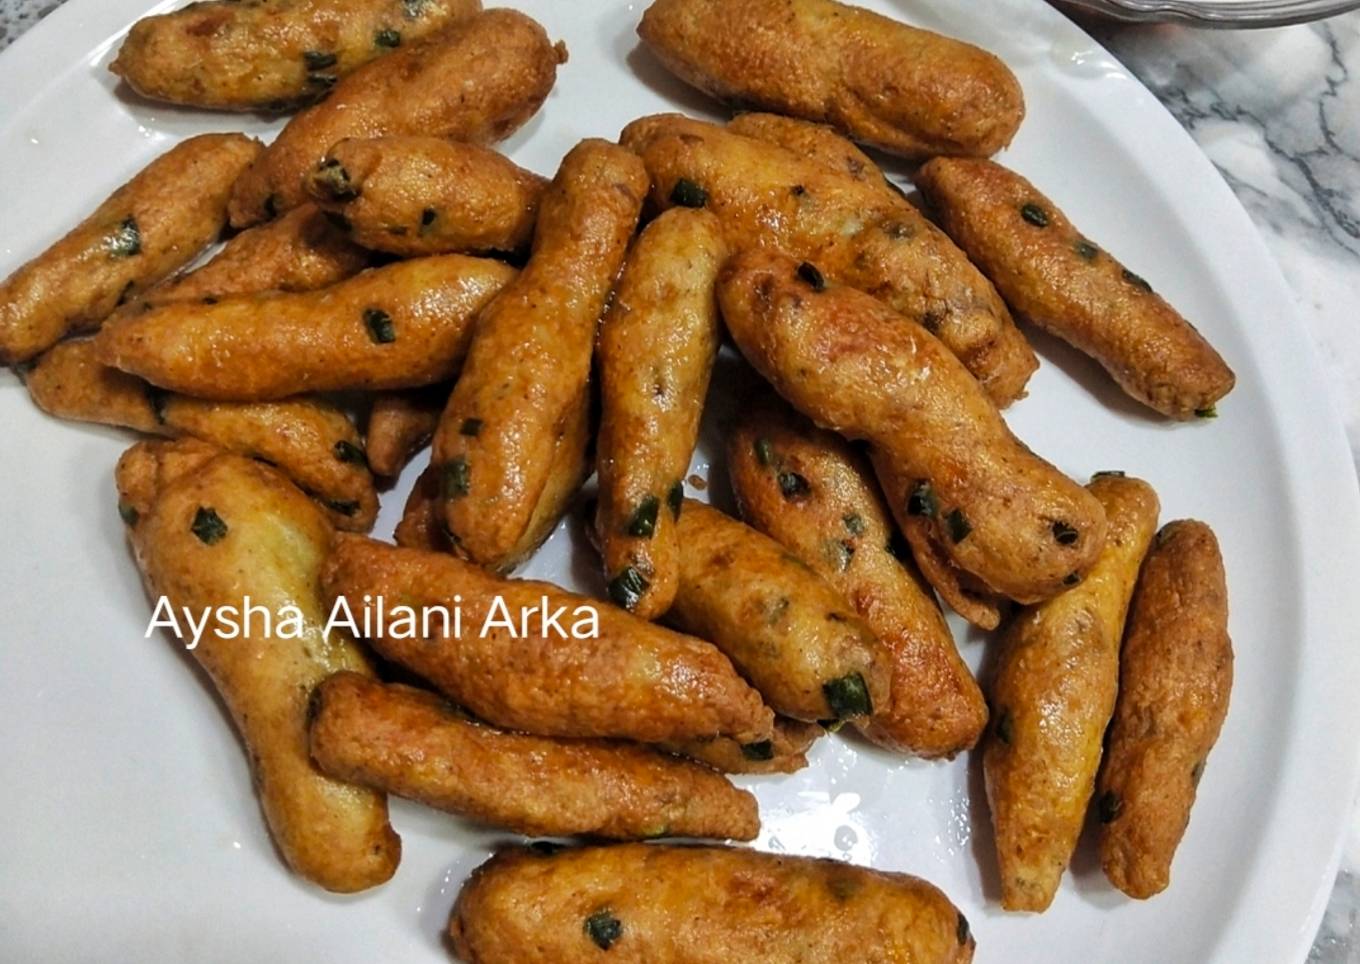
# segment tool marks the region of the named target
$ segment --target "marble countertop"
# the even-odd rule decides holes
[[[1123,25],[1079,15],[1076,19],[1110,50],[1169,108],[1214,162],[1246,208],[1277,259],[1295,295],[1299,318],[1314,340],[1331,377],[1329,386],[1360,465],[1360,182],[1360,24],[1360,11],[1315,24],[1254,31],[1207,31],[1167,25]],[[1326,915],[1309,958],[1310,964],[1360,964],[1360,819],[1358,815]],[[0,0],[0,50],[60,4],[63,0]]]

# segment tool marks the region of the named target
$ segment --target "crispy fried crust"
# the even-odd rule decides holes
[[[351,531],[368,531],[376,516],[378,504],[372,477],[366,466],[360,437],[349,419],[332,405],[307,399],[252,403],[213,402],[155,390],[140,379],[97,362],[90,340],[73,340],[56,345],[41,356],[25,381],[29,392],[37,406],[55,417],[125,427],[152,434],[196,437],[224,449],[270,462],[318,502],[336,527]]]
[[[777,713],[802,721],[849,719],[866,715],[889,700],[890,660],[878,641],[832,587],[772,539],[701,502],[685,500],[675,531],[680,549],[680,578],[669,618],[686,631],[713,642],[726,653]]]
[[[394,606],[462,608],[462,634],[444,634],[438,622],[432,622],[432,638],[401,639],[389,633],[371,640],[380,653],[428,679],[446,695],[492,725],[550,736],[632,738],[646,743],[727,735],[748,743],[771,738],[772,715],[755,692],[739,678],[727,659],[707,642],[678,634],[546,583],[503,579],[447,554],[400,549],[357,537],[341,536],[326,566],[322,584],[330,597],[344,596],[356,615],[361,614],[364,596],[384,597],[389,612]],[[566,633],[580,617],[578,606],[597,612],[599,635],[595,638],[563,638],[555,631],[544,632],[534,611],[546,597],[549,610],[568,609],[558,623]],[[521,612],[530,612],[528,633],[514,639],[502,625],[483,628],[495,604],[519,625]]]
[[[1103,869],[1112,883],[1129,896],[1147,899],[1168,887],[1172,859],[1186,829],[1201,773],[1227,713],[1233,673],[1233,651],[1227,628],[1228,608],[1226,580],[1217,541],[1209,526],[1197,521],[1176,521],[1163,528],[1144,565],[1130,609],[1120,661],[1119,693],[1098,788],[1098,807],[1102,824],[1100,847]]]
[[[1094,562],[1104,541],[1104,521],[1098,500],[1030,451],[1012,434],[986,394],[939,341],[918,326],[905,325],[890,308],[864,293],[840,286],[811,284],[794,260],[775,252],[751,251],[731,259],[719,280],[719,301],[728,329],[742,352],[790,403],[823,427],[872,443],[875,466],[890,505],[920,561],[923,545],[947,555],[950,564],[984,584],[988,590],[1025,603],[1056,596],[1071,573],[1083,574]]]
[[[1104,507],[1109,523],[1106,547],[1082,584],[1045,603],[1018,613],[1007,630],[991,690],[992,724],[985,742],[984,769],[997,846],[1004,909],[1042,912],[1049,906],[1077,843],[1100,764],[1103,734],[1113,712],[1119,677],[1119,643],[1139,567],[1157,528],[1158,498],[1147,483],[1132,478],[1098,477],[1088,486]]]
[[[244,401],[276,399],[304,392],[415,387],[447,380],[456,373],[468,348],[476,315],[516,274],[512,267],[490,260],[447,255],[376,267],[322,291],[301,293],[261,293],[226,297],[213,303],[175,302],[111,322],[95,339],[99,359],[161,387],[207,399]]]
[[[266,220],[305,201],[304,178],[340,139],[412,134],[449,137],[474,143],[491,143],[508,137],[537,111],[554,84],[557,66],[566,60],[565,46],[553,46],[542,27],[529,17],[508,9],[490,10],[439,35],[368,64],[340,81],[325,100],[295,115],[261,157],[237,182],[230,203],[231,224],[239,227]]]
[[[445,253],[513,253],[527,249],[533,236],[540,201],[548,180],[521,168],[492,149],[436,137],[410,135],[367,139],[347,138],[334,145],[305,181],[306,191],[339,223],[347,226],[349,238],[367,248],[409,257]]]
[[[717,0],[654,0],[637,31],[663,64],[680,78],[719,99],[831,124],[857,140],[913,160],[941,154],[988,156],[1009,145],[1024,116],[1024,99],[1018,80],[999,58],[970,44],[909,26],[861,8],[826,0],[745,0],[738,4]]]
[[[129,531],[150,595],[166,597],[177,613],[185,606],[195,613],[224,606],[243,607],[243,594],[282,617],[283,607],[294,606],[301,614],[301,634],[263,633],[256,622],[248,635],[222,639],[217,633],[229,630],[215,614],[192,654],[213,681],[244,740],[266,821],[284,859],[300,875],[328,890],[351,893],[383,883],[394,873],[400,857],[400,840],[388,824],[386,800],[381,794],[324,776],[310,763],[305,721],[309,693],[319,681],[342,669],[371,675],[367,660],[350,637],[324,631],[327,613],[317,592],[319,572],[333,533],[320,511],[282,476],[257,462],[231,454],[206,452],[202,442],[141,442],[120,459],[116,477],[122,503],[141,507]],[[204,513],[211,510],[219,528],[204,527]]]
[[[318,766],[333,777],[408,798],[448,812],[531,836],[588,835],[622,840],[666,836],[753,839],[760,829],[756,800],[710,769],[627,743],[559,739],[503,732],[473,721],[434,694],[404,686],[382,684],[357,674],[339,673],[322,683],[314,696],[310,736],[311,753]]]
[[[674,115],[655,115],[631,123],[620,140],[642,156],[653,179],[652,201],[663,209],[683,200],[696,201],[694,187],[702,191],[705,206],[719,217],[732,250],[772,246],[814,266],[828,278],[868,292],[934,333],[957,355],[1000,406],[1020,397],[1038,362],[994,288],[949,239],[902,197],[773,144],[736,134],[719,126]]]
[[[975,945],[965,918],[938,889],[918,878],[859,867],[832,860],[784,856],[734,848],[624,844],[619,846],[570,849],[548,854],[524,848],[505,849],[475,871],[460,893],[448,926],[455,953],[470,964],[573,964],[605,959],[653,964],[727,964],[738,961],[798,962],[802,964],[892,964],[964,964],[972,960]]]
[[[776,540],[840,591],[885,647],[891,658],[892,679],[889,699],[875,708],[872,718],[857,724],[868,738],[889,749],[929,757],[951,756],[974,745],[986,724],[987,708],[979,687],[958,652],[933,593],[909,558],[900,562],[892,550],[896,531],[867,459],[836,434],[820,430],[777,398],[766,393],[742,406],[742,416],[728,439],[727,460],[731,482],[744,520]]]
[[[422,388],[378,393],[374,398],[367,426],[366,443],[369,465],[376,474],[387,477],[396,477],[416,453],[430,441],[451,390],[451,385],[442,383]]]
[[[132,26],[109,69],[145,98],[192,106],[232,110],[280,110],[321,97],[338,78],[400,46],[413,44],[481,12],[480,0],[272,0],[242,3],[237,0],[208,0],[164,14],[142,18]]]
[[[531,258],[519,276],[480,316],[463,373],[456,384],[435,436],[433,460],[444,474],[445,519],[460,554],[488,567],[505,567],[521,548],[551,472],[555,444],[587,386],[598,321],[635,229],[648,183],[644,167],[635,155],[603,140],[586,140],[569,152],[543,200]]]
[[[915,180],[947,232],[994,283],[1013,309],[1034,323],[1095,358],[1130,396],[1169,417],[1187,420],[1208,411],[1235,386],[1235,375],[1206,339],[1142,279],[1084,237],[1049,199],[1021,176],[992,161],[940,158],[922,166]]]
[[[94,329],[122,302],[155,284],[190,261],[217,238],[226,220],[226,202],[234,182],[261,152],[260,142],[240,134],[209,134],[191,138],[163,154],[116,191],[76,228],[0,284],[0,363],[13,364],[29,360],[71,332]]]
[[[722,773],[753,774],[784,774],[796,772],[807,766],[806,752],[826,731],[820,724],[803,722],[776,715],[772,739],[751,744],[743,744],[725,737],[665,744],[663,748],[673,753],[699,761]]]
[[[874,161],[851,141],[826,125],[777,114],[758,112],[740,113],[725,126],[729,132],[777,145],[827,168],[847,175],[857,181],[870,186],[883,186],[895,191]]]
[[[598,353],[603,399],[599,451],[599,501],[595,522],[607,581],[612,581],[630,566],[646,580],[646,589],[626,599],[633,613],[652,620],[668,610],[675,593],[680,568],[675,523],[721,333],[713,284],[727,253],[717,218],[704,211],[672,209],[649,224],[633,247],[600,331]]]

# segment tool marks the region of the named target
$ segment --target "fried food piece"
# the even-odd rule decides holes
[[[826,731],[821,725],[776,716],[771,739],[748,744],[724,737],[675,743],[663,744],[663,748],[673,753],[699,761],[720,772],[743,774],[784,774],[796,772],[807,766],[806,752]]]
[[[542,202],[532,254],[520,276],[481,314],[465,365],[435,433],[433,460],[442,473],[446,523],[460,554],[488,568],[505,568],[522,549],[551,472],[555,445],[588,384],[598,322],[635,230],[648,183],[643,165],[634,154],[602,140],[585,140],[570,151]]]
[[[1104,507],[1110,531],[1100,558],[1080,585],[1049,601],[1017,614],[1006,632],[991,693],[992,726],[984,747],[984,772],[996,838],[1004,909],[1042,912],[1049,906],[1077,843],[1100,764],[1102,738],[1113,711],[1119,679],[1119,646],[1126,614],[1142,560],[1156,531],[1159,503],[1150,485],[1134,478],[1101,475],[1088,486]]]
[[[630,578],[629,569],[647,583],[640,593],[627,595],[624,606],[643,618],[654,619],[669,609],[678,582],[679,556],[674,522],[684,496],[684,482],[698,435],[700,419],[721,334],[714,291],[715,278],[727,254],[717,218],[704,211],[674,208],[650,223],[634,245],[600,331],[598,353],[603,399],[599,452],[599,498],[595,524],[607,581]]]
[[[142,18],[132,26],[109,69],[145,98],[185,105],[228,110],[282,110],[323,96],[339,78],[403,45],[410,45],[480,13],[481,0],[259,0],[250,4],[232,0],[208,0],[167,13]]]
[[[330,891],[349,893],[376,886],[392,876],[400,857],[400,840],[389,825],[385,796],[371,790],[327,777],[313,766],[308,754],[306,723],[308,697],[316,683],[341,670],[372,675],[363,651],[344,633],[326,631],[327,613],[318,594],[319,574],[333,534],[322,513],[280,474],[258,462],[188,441],[138,443],[121,458],[115,475],[135,554],[151,597],[163,597],[175,612],[212,613],[201,639],[186,642],[224,701],[243,740],[267,824],[282,856],[296,873]],[[243,607],[243,595],[272,613],[272,631],[262,632],[256,615],[248,633],[235,635],[222,607]]]
[[[1207,524],[1185,519],[1164,526],[1143,567],[1131,605],[1120,660],[1119,692],[1098,787],[1097,808],[1102,825],[1100,847],[1103,868],[1110,881],[1128,896],[1145,899],[1163,891],[1169,883],[1171,862],[1187,827],[1200,776],[1227,714],[1233,673],[1233,653],[1228,631],[1227,587],[1217,540]]]
[[[409,135],[367,139],[347,138],[334,145],[305,181],[306,190],[338,223],[346,224],[350,238],[367,248],[407,257],[446,253],[514,253],[527,249],[533,236],[540,201],[548,180],[519,167],[493,149],[436,137]]]
[[[613,960],[659,964],[728,964],[735,961],[792,962],[819,964],[911,962],[915,964],[964,964],[972,960],[975,945],[966,919],[940,890],[919,878],[849,865],[840,861],[771,854],[737,848],[627,844],[607,847],[572,848],[549,854],[527,848],[506,848],[476,870],[463,887],[448,927],[455,953],[470,964],[568,964],[600,960],[602,950]]]
[[[872,444],[875,467],[891,507],[928,579],[945,593],[923,557],[933,553],[995,594],[1031,603],[1057,595],[1074,573],[1078,579],[1092,566],[1104,542],[1104,517],[1097,499],[1026,448],[1010,431],[994,405],[944,345],[919,326],[904,325],[889,307],[862,292],[826,283],[816,272],[775,251],[749,251],[730,260],[719,279],[719,301],[727,327],[743,354],[786,400],[823,427]]]
[[[750,105],[835,126],[852,139],[916,161],[934,155],[988,156],[1009,145],[1024,116],[1024,99],[1018,80],[999,58],[975,46],[832,0],[747,0],[737,5],[718,0],[654,0],[639,25],[638,34],[669,70],[688,83],[725,102]]]
[[[236,179],[263,150],[258,141],[241,134],[211,134],[190,138],[163,154],[116,191],[76,228],[0,284],[0,363],[12,365],[31,359],[70,333],[94,329],[121,303],[150,287],[190,261],[218,237],[225,223],[227,198]]]
[[[1233,389],[1236,376],[1206,339],[1146,282],[1082,235],[1056,206],[1023,177],[992,161],[940,158],[921,167],[915,181],[949,235],[989,277],[1013,309],[1028,320],[1094,358],[1128,395],[1168,417],[1183,419],[1212,415],[1216,403]]]
[[[432,552],[450,552],[452,548],[444,526],[442,500],[440,496],[441,474],[434,465],[429,465],[421,472],[407,497],[402,516],[394,532],[394,541],[402,548]]]
[[[387,477],[396,477],[415,454],[430,441],[451,390],[451,385],[441,383],[423,388],[379,393],[375,396],[367,425],[366,443],[369,465],[376,474]]]
[[[827,278],[868,292],[938,336],[1002,406],[1019,397],[1038,362],[999,295],[949,238],[902,197],[773,144],[734,133],[719,126],[671,114],[642,118],[625,128],[620,141],[641,155],[653,179],[652,201],[659,207],[704,206],[718,216],[732,250],[771,247],[815,265]]]
[[[310,730],[311,754],[321,770],[333,777],[418,801],[440,810],[531,836],[587,835],[623,840],[665,836],[753,839],[760,830],[756,799],[709,769],[632,744],[582,740],[564,740],[499,731],[471,719],[434,694],[402,685],[386,685],[357,674],[339,673],[322,683],[315,692]]]
[[[334,526],[351,531],[368,531],[377,515],[378,503],[373,479],[366,465],[360,437],[349,419],[335,407],[317,400],[301,399],[254,403],[213,402],[156,390],[140,379],[97,362],[90,340],[72,340],[57,345],[41,356],[26,379],[28,391],[39,408],[55,417],[130,428],[151,434],[199,438],[220,448],[270,462],[323,507]]]
[[[492,260],[448,255],[402,262],[369,270],[327,289],[303,293],[268,292],[228,297],[211,303],[175,302],[111,322],[95,339],[99,359],[161,387],[207,399],[247,401],[276,399],[304,392],[407,388],[447,381],[457,372],[470,343],[476,314],[517,274],[513,268]]]
[[[461,634],[431,617],[429,637],[404,638],[400,624],[389,620],[370,640],[381,654],[429,680],[443,693],[492,725],[546,736],[627,738],[649,743],[727,735],[746,743],[771,739],[772,714],[719,651],[706,642],[681,635],[547,583],[504,579],[451,555],[402,549],[358,537],[340,536],[323,575],[323,586],[331,598],[344,597],[351,612],[363,616],[365,595],[416,610],[462,610]],[[506,625],[507,618],[517,627],[513,637]]]
[[[439,35],[368,64],[337,83],[325,100],[297,114],[236,184],[230,202],[231,223],[238,228],[269,219],[307,200],[303,179],[341,139],[413,134],[445,137],[476,143],[489,143],[505,139],[536,113],[554,84],[557,66],[567,59],[564,45],[553,46],[541,26],[529,17],[508,9],[491,9]]]
[[[802,721],[847,720],[867,716],[888,700],[890,676],[889,659],[874,636],[830,585],[768,537],[702,502],[685,500],[675,528],[680,552],[680,579],[669,618],[685,631],[711,641],[726,653],[777,713]],[[640,575],[627,584],[616,578],[609,590],[617,598],[641,581]]]
[[[123,313],[172,302],[198,300],[267,291],[304,292],[328,287],[355,275],[367,265],[370,253],[347,240],[314,205],[304,204],[274,221],[241,232],[227,242],[220,252],[199,268],[168,280],[143,293],[134,304],[122,308]]]
[[[927,757],[951,756],[975,744],[987,722],[987,708],[980,689],[958,652],[937,601],[909,556],[901,561],[893,554],[896,531],[867,459],[834,433],[819,429],[774,396],[767,394],[742,405],[742,416],[728,439],[727,460],[732,486],[743,518],[803,561],[843,595],[884,646],[891,659],[892,678],[889,698],[876,706],[873,716],[856,724],[869,739],[885,748]]]
[[[749,112],[739,114],[726,124],[729,132],[777,145],[827,168],[847,175],[857,181],[870,186],[882,186],[897,191],[870,157],[849,140],[829,126],[773,113]]]

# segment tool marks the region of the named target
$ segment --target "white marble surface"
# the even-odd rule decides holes
[[[1083,16],[1078,19],[1163,101],[1213,160],[1246,207],[1277,258],[1296,297],[1299,321],[1318,347],[1331,377],[1329,385],[1360,465],[1360,122],[1360,12],[1316,24],[1247,32],[1198,31],[1181,27],[1117,25]],[[1314,964],[1360,963],[1360,814],[1321,929],[1309,959]],[[58,5],[63,0],[0,0],[0,50]],[[1300,332],[1282,330],[1281,351]],[[1345,733],[1342,745],[1354,739]]]

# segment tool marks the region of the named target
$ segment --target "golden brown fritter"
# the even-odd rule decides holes
[[[542,203],[532,254],[522,273],[480,316],[464,370],[455,386],[434,439],[433,461],[442,471],[445,518],[459,553],[486,567],[505,568],[520,552],[551,471],[555,445],[588,385],[597,326],[634,231],[648,184],[643,165],[634,154],[602,140],[585,140],[569,152]]]
[[[1007,630],[991,690],[992,726],[985,742],[984,769],[996,840],[1004,909],[1042,912],[1049,907],[1077,843],[1100,764],[1103,736],[1114,708],[1119,679],[1119,646],[1128,606],[1141,563],[1156,530],[1159,503],[1150,485],[1134,478],[1100,476],[1088,485],[1105,509],[1109,527],[1105,549],[1082,583],[1050,601],[1017,613]]]
[[[393,875],[400,857],[400,841],[388,822],[385,796],[371,790],[329,778],[313,767],[308,754],[306,724],[308,696],[317,683],[341,669],[371,675],[368,661],[352,639],[340,632],[326,632],[327,612],[318,594],[319,573],[334,534],[320,511],[291,484],[271,468],[237,455],[206,451],[202,442],[143,442],[129,450],[119,462],[116,479],[134,550],[151,597],[164,597],[177,614],[185,606],[195,615],[211,607],[211,616],[201,640],[185,642],[213,682],[243,738],[269,831],[291,869],[329,891],[354,892],[381,884]],[[222,607],[244,608],[245,597],[271,612],[272,626],[265,632],[260,615],[238,621],[249,631],[235,635]]]
[[[867,458],[834,433],[819,429],[769,393],[742,403],[742,414],[728,439],[727,462],[732,486],[743,518],[797,556],[842,594],[878,638],[891,658],[890,698],[877,706],[871,719],[856,723],[868,738],[886,748],[927,757],[951,756],[974,745],[985,727],[988,712],[980,688],[960,657],[939,605],[909,556],[899,561],[893,545],[898,535]]]
[[[416,256],[445,253],[512,253],[527,249],[533,236],[539,204],[548,182],[488,148],[437,137],[412,135],[371,138],[347,138],[334,145],[305,181],[306,191],[348,232],[348,236],[363,247],[404,256]]]
[[[555,81],[557,66],[567,59],[564,45],[553,46],[543,28],[531,18],[512,10],[495,8],[430,38],[365,65],[337,83],[326,99],[294,116],[265,152],[237,182],[230,201],[231,224],[241,227],[271,218],[305,201],[304,178],[325,156],[340,139],[412,134],[447,137],[474,143],[491,143],[508,137],[538,111]]]
[[[607,582],[622,578],[630,568],[646,581],[641,593],[627,595],[625,608],[646,619],[657,618],[669,608],[678,583],[679,557],[675,526],[720,337],[714,282],[727,253],[718,220],[707,212],[673,208],[649,224],[633,247],[599,334],[597,357],[602,385],[602,416],[599,443],[599,499],[595,522]]]
[[[774,144],[869,186],[893,188],[875,162],[851,141],[826,125],[773,113],[748,112],[739,114],[726,124],[729,132]]]
[[[207,0],[163,14],[145,17],[133,24],[109,68],[143,96],[156,100],[198,107],[232,110],[281,110],[322,97],[341,76],[403,45],[410,45],[480,13],[481,0],[252,0]]]
[[[322,771],[336,778],[411,799],[460,816],[532,836],[588,835],[623,840],[667,836],[753,839],[760,830],[756,799],[711,770],[640,746],[618,742],[558,739],[500,731],[472,720],[436,695],[402,685],[386,685],[357,674],[339,673],[320,684],[313,697],[310,739],[311,755]]]
[[[719,280],[719,301],[728,329],[742,352],[790,403],[823,427],[872,444],[874,463],[888,501],[927,577],[951,605],[966,609],[925,558],[934,553],[991,592],[1026,603],[1055,596],[1074,573],[1079,578],[1094,562],[1104,542],[1104,521],[1098,500],[1030,451],[1013,435],[991,401],[944,345],[922,328],[905,324],[889,307],[860,291],[827,283],[815,268],[773,251],[751,251],[731,259]]]
[[[475,871],[460,893],[448,927],[454,950],[468,964],[571,964],[604,960],[658,964],[732,964],[736,962],[798,962],[802,964],[964,964],[972,960],[975,944],[966,919],[941,891],[919,878],[854,866],[835,860],[785,856],[737,848],[624,844],[547,852],[525,848],[505,849]]]
[[[777,713],[805,722],[847,720],[866,716],[888,701],[890,677],[889,655],[838,592],[776,542],[704,503],[685,499],[675,531],[680,551],[680,578],[669,618],[682,629],[718,645]],[[616,579],[610,588],[616,596],[631,587]]]
[[[904,198],[771,143],[736,134],[720,126],[671,114],[642,118],[625,128],[620,142],[641,154],[653,179],[652,200],[657,207],[703,206],[718,216],[732,250],[772,247],[814,264],[829,279],[866,291],[937,335],[1002,406],[1019,397],[1038,362],[996,291],[959,249]]]
[[[234,182],[261,152],[260,142],[241,134],[209,134],[187,139],[155,160],[115,192],[75,229],[0,283],[0,365],[26,362],[71,332],[94,329],[121,303],[134,297],[189,262],[218,237],[226,221],[226,203]]]
[[[667,68],[688,83],[722,100],[831,124],[858,141],[916,160],[938,154],[988,156],[1007,146],[1024,118],[1024,99],[1018,80],[999,58],[970,44],[910,26],[858,7],[827,0],[745,0],[737,4],[716,0],[653,0],[637,31]]]
[[[807,766],[806,752],[826,731],[820,724],[803,722],[776,715],[771,739],[747,744],[725,737],[666,744],[661,745],[668,751],[697,760],[720,772],[743,774],[785,774],[795,772]]]
[[[504,579],[450,555],[402,549],[358,537],[340,536],[323,575],[323,587],[332,598],[342,595],[357,618],[363,616],[364,596],[382,597],[389,612],[400,605],[431,612],[429,637],[407,637],[393,620],[370,640],[380,653],[427,679],[449,697],[492,725],[549,736],[629,738],[648,743],[727,735],[748,743],[771,738],[772,714],[721,653],[706,642],[681,635],[547,583]],[[447,634],[438,620],[438,609],[462,612],[461,634],[451,618]],[[540,618],[545,601],[549,614],[565,611],[551,627]],[[503,621],[507,616],[517,626],[513,637]]]
[[[213,402],[156,390],[138,378],[97,362],[91,340],[72,340],[56,345],[40,357],[26,379],[28,392],[40,409],[57,417],[131,428],[142,432],[173,437],[191,436],[232,452],[264,460],[280,470],[324,508],[333,526],[350,531],[368,531],[377,515],[378,503],[373,479],[365,463],[362,441],[350,420],[331,404],[302,398],[271,402]]]
[[[994,283],[1012,308],[1024,317],[1094,358],[1131,397],[1168,416],[1180,419],[1207,416],[1235,384],[1235,375],[1206,339],[1143,280],[1079,232],[1053,202],[1021,176],[992,161],[940,158],[922,166],[915,180],[947,232]]]
[[[450,384],[441,383],[423,388],[385,392],[375,394],[367,425],[366,444],[369,465],[376,474],[387,477],[396,477],[415,454],[430,441],[451,390]]]
[[[100,360],[164,388],[215,400],[270,400],[305,392],[407,388],[445,381],[457,372],[470,343],[476,315],[517,273],[498,261],[446,255],[397,263],[369,270],[329,288],[305,293],[269,292],[228,297],[211,302],[175,302],[113,320],[95,339]]]
[[[1203,522],[1182,520],[1164,526],[1146,560],[1130,608],[1120,660],[1119,693],[1098,785],[1097,812],[1102,824],[1100,846],[1103,868],[1111,882],[1130,897],[1149,898],[1167,888],[1173,856],[1186,830],[1206,758],[1216,742],[1227,713],[1233,673],[1233,651],[1227,628],[1228,598],[1222,559],[1213,531]]]

